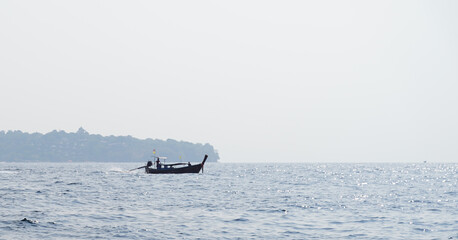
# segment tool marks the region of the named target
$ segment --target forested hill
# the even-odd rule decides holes
[[[13,162],[40,162],[38,161],[50,162],[145,162],[152,159],[154,148],[156,152],[156,156],[167,157],[170,162],[180,161],[181,162],[201,162],[205,154],[209,156],[207,161],[215,162],[219,159],[219,155],[212,145],[208,144],[197,144],[169,139],[165,141],[154,139],[147,139],[143,140],[128,136],[103,136],[94,134],[90,134],[81,127],[76,133],[68,133],[64,131],[53,131],[46,134],[36,133],[25,133],[21,131],[0,131],[0,161]]]

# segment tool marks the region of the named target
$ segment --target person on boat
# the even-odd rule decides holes
[[[191,166],[190,162],[188,162],[188,166]]]
[[[156,165],[157,169],[161,169],[161,164],[159,158],[157,158],[156,163]]]

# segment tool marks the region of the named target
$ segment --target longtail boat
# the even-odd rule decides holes
[[[170,174],[193,173],[198,173],[202,170],[203,173],[203,167],[208,157],[206,154],[202,162],[198,164],[193,165],[188,162],[189,163],[179,163],[165,164],[160,162],[161,157],[156,157],[156,161],[153,167],[153,161],[148,161],[146,166],[140,167],[132,170],[140,169],[141,168],[145,168],[145,172],[149,174]]]

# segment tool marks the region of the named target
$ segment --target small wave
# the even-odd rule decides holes
[[[21,169],[19,168],[5,168],[4,171],[13,171],[14,172],[21,171]]]
[[[327,231],[334,230],[334,228],[326,227],[324,228],[319,228],[319,229]]]
[[[68,185],[82,185],[82,183],[80,182],[73,182],[71,183],[66,184]]]
[[[338,225],[343,224],[343,222],[337,221],[331,221],[330,224],[337,224]]]
[[[37,224],[39,222],[35,220],[26,219],[28,218],[24,218],[21,220],[19,221],[21,222],[33,224]]]
[[[355,221],[353,222],[357,223],[364,223],[375,222],[375,220],[373,219],[364,219]]]
[[[249,220],[245,218],[235,218],[237,219],[233,219],[232,221],[239,222],[245,222]]]
[[[427,211],[435,212],[439,212],[442,210],[434,208],[433,208],[431,209],[427,209]]]
[[[368,236],[365,234],[351,234],[347,236],[350,238],[356,238]]]

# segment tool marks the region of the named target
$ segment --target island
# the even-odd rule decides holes
[[[129,136],[104,136],[96,134],[90,134],[81,127],[74,133],[55,130],[46,134],[38,133],[28,133],[17,130],[13,131],[0,131],[0,162],[145,162],[152,159],[153,155],[157,156],[166,157],[171,161],[190,162],[200,162],[206,153],[208,156],[207,162],[217,162],[219,159],[219,155],[212,145],[208,144],[194,143],[169,139],[165,140],[151,139],[140,139]]]

